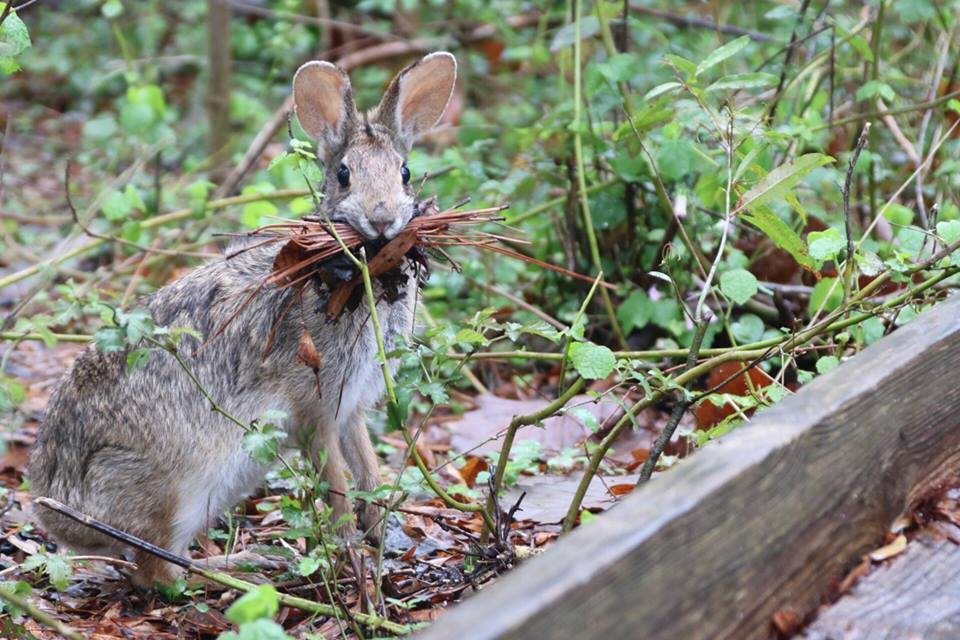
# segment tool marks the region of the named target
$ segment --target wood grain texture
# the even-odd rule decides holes
[[[951,529],[950,538],[925,536],[911,542],[904,553],[878,568],[859,582],[850,592],[822,613],[803,634],[804,640],[898,640],[906,638],[922,638],[926,640],[953,640],[960,637],[960,548],[954,540],[960,540],[960,528],[947,524],[938,526]]]
[[[765,638],[772,635],[771,615],[788,608],[802,617],[817,608],[823,596],[865,552],[878,546],[889,525],[914,500],[960,461],[960,389],[956,374],[960,360],[960,299],[954,297],[812,383],[795,395],[636,491],[608,513],[559,541],[550,551],[529,561],[476,597],[458,607],[420,636],[425,639],[474,638]]]

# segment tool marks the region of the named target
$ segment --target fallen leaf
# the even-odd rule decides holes
[[[539,476],[522,477],[515,487],[509,490],[502,499],[503,505],[513,505],[524,491],[526,494],[516,515],[516,520],[530,520],[540,523],[556,523],[561,521],[565,516],[571,500],[580,482],[580,477],[543,475]],[[617,495],[607,488],[606,483],[614,482],[633,487],[639,479],[639,475],[626,476],[605,477],[595,476],[592,480],[582,502],[581,509],[601,511],[607,509],[618,501]]]
[[[747,382],[748,375],[753,389],[763,389],[774,383],[773,379],[761,369],[755,367],[744,373],[745,366],[741,363],[730,362],[722,364],[711,371],[708,377],[707,388],[712,389],[723,382],[716,393],[740,396],[748,396],[751,390]],[[716,425],[735,412],[734,408],[728,405],[716,406],[709,399],[705,399],[695,406],[693,412],[699,427],[705,430]],[[753,411],[748,411],[746,415],[750,415]]]
[[[774,613],[771,620],[773,627],[779,635],[786,638],[794,636],[799,630],[802,624],[802,619],[799,613],[792,609],[788,608],[784,608]]]
[[[480,455],[499,450],[501,442],[497,438],[506,428],[514,416],[533,413],[548,404],[549,400],[511,400],[487,394],[476,397],[478,409],[464,414],[461,420],[449,423],[453,451],[460,453],[469,452],[474,455]],[[534,440],[540,442],[544,454],[557,453],[567,448],[576,446],[594,432],[583,422],[589,416],[599,425],[610,415],[617,411],[618,405],[611,401],[594,402],[592,398],[583,395],[574,397],[567,406],[578,408],[561,416],[554,416],[543,421],[543,427],[530,426],[519,429],[516,440]]]

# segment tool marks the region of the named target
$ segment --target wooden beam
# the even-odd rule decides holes
[[[903,554],[877,568],[857,584],[853,590],[823,612],[803,633],[803,640],[845,640],[879,638],[960,638],[960,545],[960,529],[951,523],[935,523],[934,527],[920,533],[918,538],[911,541]]]
[[[425,639],[470,638],[765,638],[772,635],[771,618],[777,612],[790,611],[803,619],[863,554],[878,545],[893,520],[960,462],[960,297],[940,304],[756,418],[639,489],[611,511],[559,541],[548,552],[529,561],[479,595],[457,607],[419,636]]]

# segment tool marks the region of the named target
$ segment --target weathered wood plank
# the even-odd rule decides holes
[[[771,616],[786,608],[803,615],[814,610],[831,583],[835,584],[864,552],[876,547],[892,521],[920,494],[960,462],[960,389],[956,374],[960,360],[960,298],[944,302],[744,426],[643,487],[610,512],[558,542],[550,551],[528,562],[483,593],[453,610],[421,635],[425,638],[763,638],[771,635]]]
[[[803,634],[804,640],[899,640],[905,638],[923,638],[927,640],[953,640],[960,637],[960,545],[946,537],[923,536],[911,542],[904,553],[865,577],[846,595],[822,613]],[[950,530],[952,539],[960,539],[960,529],[950,524],[937,525]]]

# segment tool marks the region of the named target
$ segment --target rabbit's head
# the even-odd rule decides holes
[[[393,239],[413,217],[415,205],[406,158],[416,138],[435,125],[442,115],[452,94],[456,75],[456,60],[448,51],[430,54],[399,72],[389,85],[379,105],[370,112],[358,112],[355,106],[350,81],[345,72],[331,63],[320,61],[309,62],[300,67],[293,79],[295,113],[304,131],[318,141],[318,150],[324,166],[323,201],[322,207],[332,220],[347,222],[369,239]]]

